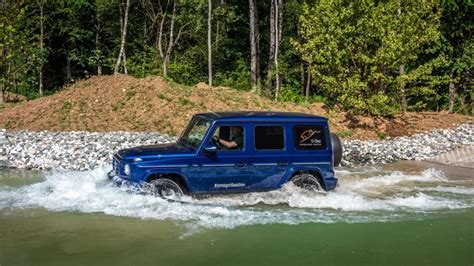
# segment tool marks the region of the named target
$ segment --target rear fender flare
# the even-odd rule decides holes
[[[289,182],[294,175],[296,173],[300,171],[314,171],[318,173],[321,177],[323,179],[322,181],[324,182],[324,176],[322,173],[321,169],[318,167],[293,167],[288,171],[280,183],[279,186],[280,187]],[[325,186],[325,184],[322,184],[320,185]]]

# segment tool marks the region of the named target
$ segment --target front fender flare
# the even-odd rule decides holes
[[[179,176],[182,179],[188,189],[189,187],[189,185],[187,179],[184,174],[180,169],[169,168],[157,169],[152,169],[145,170],[140,179],[141,182],[148,182],[149,177],[153,175],[164,174],[171,174]]]

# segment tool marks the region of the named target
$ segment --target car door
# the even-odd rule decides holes
[[[247,148],[246,134],[247,130],[243,124],[224,124],[220,123],[215,126],[206,140],[207,143],[212,142],[212,136],[217,134],[215,133],[220,131],[219,137],[230,142],[232,137],[229,128],[235,127],[239,127],[242,129],[243,139],[244,140],[242,146],[238,149],[227,149],[221,148],[211,154],[207,154],[203,151],[199,152],[201,172],[200,177],[200,184],[201,192],[217,192],[221,193],[243,191],[247,190],[249,183],[250,176],[249,173],[249,164]]]
[[[281,181],[289,169],[291,159],[287,149],[286,127],[282,124],[274,124],[260,123],[258,124],[253,124],[251,137],[252,141],[252,157],[250,167],[250,173],[252,177],[252,181],[251,188],[254,190],[267,190],[277,188],[281,182]]]

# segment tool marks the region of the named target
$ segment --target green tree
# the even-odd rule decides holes
[[[434,9],[437,5],[431,1],[369,1],[359,2],[335,0],[331,1],[323,1],[311,6],[305,5],[300,19],[301,31],[301,41],[294,41],[295,48],[300,52],[304,61],[311,66],[312,81],[313,85],[321,89],[325,96],[340,104],[345,108],[356,113],[369,113],[379,115],[387,115],[395,113],[398,100],[404,97],[403,93],[406,83],[410,82],[410,74],[420,67],[410,63],[415,62],[424,46],[438,39],[439,15]],[[399,67],[403,64],[407,65],[407,72],[399,74]]]
[[[0,103],[6,102],[6,94],[8,91],[18,93],[28,94],[22,90],[26,87],[32,85],[37,85],[37,79],[38,75],[29,75],[42,60],[41,52],[36,46],[36,41],[31,38],[33,34],[31,29],[23,29],[22,25],[27,13],[27,7],[24,1],[12,1],[8,0],[0,3],[0,94]]]
[[[474,107],[472,103],[473,99],[474,57],[474,40],[473,36],[474,28],[474,23],[472,14],[474,13],[474,2],[466,0],[441,0],[441,6],[443,9],[441,21],[441,30],[442,38],[440,48],[441,54],[445,55],[448,61],[445,68],[441,71],[450,78],[448,84],[442,84],[449,87],[448,98],[448,111],[453,112],[457,106],[458,110],[465,113],[474,111]]]

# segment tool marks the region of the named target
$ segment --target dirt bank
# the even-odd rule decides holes
[[[165,81],[159,77],[152,77],[139,79],[124,75],[94,77],[76,83],[53,95],[7,107],[0,108],[0,127],[9,130],[33,130],[70,131],[74,130],[97,131],[156,131],[173,135],[179,134],[192,115],[200,112],[250,110],[257,111],[287,111],[308,113],[325,116],[329,118],[332,131],[337,132],[344,138],[377,139],[392,136],[408,135],[426,131],[436,128],[450,128],[462,123],[473,120],[472,117],[454,114],[425,112],[421,113],[409,113],[391,118],[382,118],[363,116],[352,116],[347,113],[330,111],[322,104],[298,104],[274,102],[250,92],[244,92],[222,87],[210,87],[200,84],[191,87]]]

